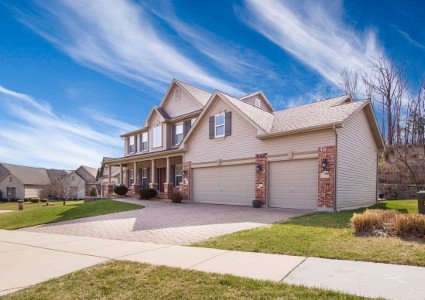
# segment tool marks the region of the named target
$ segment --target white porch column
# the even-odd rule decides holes
[[[153,158],[151,161],[151,184],[153,188],[156,182],[154,181],[156,181],[155,178],[155,163]]]
[[[169,184],[170,182],[170,159],[168,156],[166,159],[166,183]]]
[[[108,168],[108,182],[110,185],[111,181],[111,170],[112,166],[107,166]]]
[[[119,164],[120,168],[120,185],[124,184],[123,181],[123,165],[121,164]]]
[[[133,164],[133,182],[134,180],[133,185],[134,185],[138,184],[137,177],[137,164],[135,161]]]

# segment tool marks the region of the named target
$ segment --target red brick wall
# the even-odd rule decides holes
[[[183,163],[183,178],[182,191],[184,199],[190,201],[191,181],[192,170],[190,161]]]
[[[334,210],[335,188],[335,161],[336,155],[335,150],[335,146],[326,146],[324,147],[319,147],[318,150],[318,210]],[[323,170],[322,163],[324,159],[327,159],[328,166]]]
[[[263,204],[266,204],[267,200],[267,153],[262,153],[264,154],[257,154],[256,156],[255,169],[255,191],[256,199],[260,200]],[[257,170],[257,166],[261,166],[261,170]]]

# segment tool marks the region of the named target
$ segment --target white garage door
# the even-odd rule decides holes
[[[255,164],[245,164],[243,165],[225,166],[201,168],[197,168],[193,169],[193,202],[202,203],[237,205],[248,206],[252,205],[252,200],[255,199]]]
[[[309,209],[317,209],[318,187],[318,172],[317,159],[306,159],[304,160],[295,160],[275,162],[271,162],[269,166],[270,167],[269,202],[270,207],[290,208]]]

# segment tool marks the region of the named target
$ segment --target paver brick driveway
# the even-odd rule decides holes
[[[221,235],[247,229],[255,228],[303,214],[309,211],[301,210],[277,209],[256,209],[249,207],[201,204],[189,204],[185,203],[177,204],[151,201],[135,200],[124,200],[145,205],[144,209],[116,213],[100,216],[78,219],[26,228],[20,230],[62,234],[68,235],[98,237],[107,239],[148,242],[166,244],[188,244]]]

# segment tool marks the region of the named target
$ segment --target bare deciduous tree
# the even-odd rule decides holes
[[[340,84],[344,90],[345,94],[349,95],[353,98],[357,98],[358,97],[361,86],[360,85],[360,80],[361,76],[359,71],[357,70],[350,70],[346,68],[341,72],[341,80]]]
[[[49,185],[44,186],[40,191],[39,193],[39,197],[42,198],[47,198],[53,197],[58,199],[63,200],[63,205],[67,205],[66,204],[65,200],[68,199],[74,198],[73,192],[71,187],[62,181],[58,180]]]

